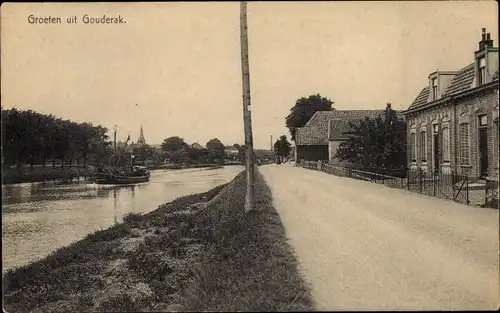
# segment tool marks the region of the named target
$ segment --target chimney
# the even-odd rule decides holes
[[[493,41],[490,36],[490,33],[487,33],[486,36],[485,45],[490,48],[493,48]]]
[[[486,47],[488,47],[492,48],[493,46],[493,40],[491,40],[490,33],[488,33],[486,32],[486,28],[482,28],[482,35],[481,40],[479,43],[479,50],[483,50]]]

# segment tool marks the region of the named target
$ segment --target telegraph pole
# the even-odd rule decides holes
[[[273,151],[273,148],[272,135],[270,135],[270,150]]]
[[[114,161],[114,166],[116,166],[117,160],[117,147],[116,143],[117,129],[117,125],[114,125],[114,159],[113,157]]]
[[[249,67],[248,48],[247,4],[246,1],[240,1],[240,20],[241,42],[242,79],[243,95],[243,115],[244,121],[245,141],[246,151],[245,155],[246,177],[247,184],[245,202],[245,211],[248,212],[254,208],[255,201],[254,188],[254,157],[252,132],[251,117],[250,81]]]

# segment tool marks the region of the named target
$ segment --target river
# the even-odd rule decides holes
[[[111,226],[120,221],[126,213],[146,213],[156,209],[160,205],[186,195],[207,191],[216,186],[230,181],[243,170],[243,166],[228,166],[216,169],[156,170],[151,172],[151,182],[128,186],[97,185],[80,180],[68,183],[54,182],[16,184],[2,186],[3,256],[3,271],[24,265],[46,256],[55,250],[83,238],[88,234]]]

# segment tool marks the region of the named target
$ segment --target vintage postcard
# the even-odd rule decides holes
[[[181,2],[171,1],[151,3],[5,3],[0,7],[3,311],[8,312],[358,311],[375,310],[496,310],[500,306],[499,251],[499,55],[498,3],[494,1],[425,1]]]

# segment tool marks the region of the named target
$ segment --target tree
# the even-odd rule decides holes
[[[137,161],[141,161],[145,163],[148,159],[152,158],[154,154],[154,149],[150,146],[146,144],[142,145],[133,149],[134,156],[135,156]]]
[[[245,157],[245,153],[246,149],[245,145],[234,144],[233,146],[238,150],[238,154],[237,157],[238,161],[244,162]]]
[[[280,157],[285,157],[289,155],[291,151],[291,143],[287,141],[286,135],[282,135],[274,144],[274,154]]]
[[[223,160],[225,155],[224,154],[225,146],[219,139],[215,138],[210,140],[206,143],[206,145],[209,155],[209,157],[212,162],[217,162],[222,163]]]
[[[209,153],[207,149],[203,148],[199,149],[199,148],[192,147],[188,147],[187,151],[189,159],[190,159],[195,163],[200,164],[207,163],[208,161],[208,157]]]
[[[350,124],[352,131],[352,135],[344,142],[340,144],[335,156],[342,161],[348,161],[359,166],[370,166],[375,167],[398,168],[406,166],[406,122],[398,117],[395,111],[388,106],[383,117],[378,117],[374,119],[368,118]]]
[[[173,136],[173,137],[166,138],[161,145],[162,150],[167,152],[172,151],[176,151],[181,150],[187,148],[188,145],[185,143],[183,139],[177,136]]]
[[[291,134],[291,140],[295,141],[296,128],[303,127],[317,111],[333,111],[332,105],[334,102],[327,98],[323,97],[319,94],[314,95],[310,95],[307,99],[303,97],[297,100],[294,106],[290,109],[291,113],[285,118],[286,126],[289,130]]]
[[[166,156],[171,162],[176,163],[185,163],[188,159],[188,154],[187,150],[188,146],[183,139],[177,136],[166,138],[161,145],[163,151],[165,151]]]

